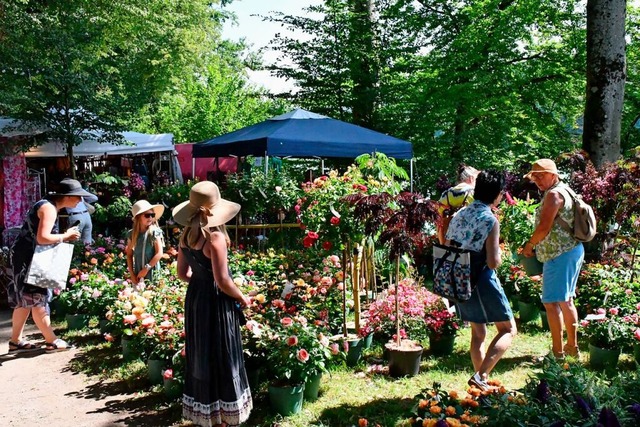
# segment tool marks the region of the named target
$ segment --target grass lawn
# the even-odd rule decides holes
[[[417,402],[414,396],[437,381],[446,390],[455,390],[463,397],[466,393],[468,379],[473,372],[468,352],[470,337],[470,329],[465,327],[457,337],[454,354],[443,357],[433,357],[426,349],[423,355],[419,376],[395,379],[384,373],[387,362],[382,359],[382,345],[378,343],[365,352],[363,361],[355,368],[349,368],[343,365],[332,367],[330,374],[325,374],[322,380],[319,399],[315,402],[305,402],[301,413],[285,418],[274,414],[269,407],[266,378],[254,395],[254,410],[246,426],[311,427],[358,426],[358,418],[367,418],[370,425],[395,426],[408,418],[412,407]],[[167,425],[180,426],[189,424],[180,422],[180,401],[168,401],[163,396],[161,386],[152,386],[147,379],[146,367],[143,361],[123,362],[119,345],[102,341],[97,329],[88,329],[83,331],[69,331],[66,336],[81,346],[83,353],[73,361],[72,369],[102,379],[103,394],[135,394],[126,406],[130,408],[138,405],[148,418]],[[517,389],[523,386],[531,373],[540,368],[539,359],[550,351],[550,333],[542,330],[539,318],[537,322],[523,325],[513,343],[492,374],[492,378],[500,381],[509,389]],[[629,355],[622,355],[620,366],[634,368]],[[582,362],[587,363],[587,348],[582,348]],[[490,327],[488,341],[495,333],[495,329]]]

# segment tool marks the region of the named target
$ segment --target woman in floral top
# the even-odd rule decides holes
[[[501,262],[499,244],[500,224],[491,209],[501,202],[505,182],[504,175],[496,171],[488,170],[480,173],[477,178],[473,203],[459,211],[452,219],[446,237],[448,244],[472,251],[471,256],[472,269],[471,278],[475,287],[469,300],[456,306],[462,319],[470,322],[472,331],[470,353],[475,372],[468,383],[483,390],[489,390],[487,378],[497,363],[511,344],[517,330],[509,303],[495,271]],[[485,341],[488,323],[495,323],[497,333],[485,351]]]
[[[578,358],[577,333],[578,314],[573,301],[575,295],[576,285],[581,267],[584,260],[584,246],[579,242],[555,220],[558,216],[568,224],[572,224],[574,219],[573,210],[573,201],[567,191],[567,186],[560,181],[555,163],[549,159],[540,159],[533,164],[532,169],[525,177],[533,181],[540,190],[544,191],[543,199],[536,216],[536,227],[531,237],[523,249],[523,254],[528,257],[535,256],[543,263],[543,284],[541,300],[545,307],[552,336],[552,352],[558,359],[568,355]],[[563,346],[563,322],[567,331],[567,341]]]

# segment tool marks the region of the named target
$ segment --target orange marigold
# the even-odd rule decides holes
[[[453,416],[456,414],[456,410],[455,407],[451,406],[447,406],[447,407],[445,410],[445,414],[449,416]]]
[[[421,409],[424,409],[429,406],[429,401],[425,399],[420,399],[418,407]]]
[[[431,414],[437,415],[441,413],[442,412],[442,408],[438,406],[432,406],[429,411],[430,411]]]
[[[358,422],[358,426],[361,427],[367,427],[368,425],[368,420],[364,418],[359,418]]]
[[[458,399],[459,397],[458,392],[454,390],[451,391],[450,390],[448,394],[450,398],[454,399]]]

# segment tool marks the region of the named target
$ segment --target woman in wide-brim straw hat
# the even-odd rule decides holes
[[[566,355],[579,358],[577,338],[578,313],[573,301],[576,295],[576,285],[584,259],[584,249],[582,243],[576,240],[571,232],[561,225],[560,220],[567,224],[573,224],[574,218],[573,201],[570,188],[560,180],[555,162],[550,159],[539,159],[532,164],[531,171],[524,176],[534,182],[539,189],[544,192],[541,204],[536,211],[536,226],[532,235],[523,248],[522,253],[528,257],[534,256],[543,263],[543,282],[541,299],[546,311],[552,338],[552,353],[561,360]],[[566,330],[566,344],[563,340],[563,326]]]
[[[180,239],[178,255],[178,276],[189,283],[185,301],[186,367],[183,397],[183,416],[199,425],[239,425],[248,419],[252,406],[252,400],[244,364],[240,328],[243,317],[240,307],[247,307],[251,302],[236,286],[229,274],[227,254],[230,241],[224,224],[233,218],[240,209],[240,205],[221,198],[217,185],[207,180],[196,184],[191,188],[189,199],[173,209],[173,219],[185,228]]]
[[[164,206],[160,204],[152,204],[146,200],[140,200],[133,205],[131,210],[133,218],[133,226],[127,235],[127,243],[125,251],[127,258],[127,266],[131,281],[136,284],[146,280],[153,280],[153,276],[160,268],[159,262],[163,255],[163,251],[164,241],[162,229],[157,225],[157,221],[162,215],[164,211]]]
[[[57,337],[51,326],[49,313],[47,309],[48,303],[48,289],[26,283],[27,275],[37,244],[46,245],[75,241],[81,236],[77,227],[72,227],[64,232],[59,232],[58,217],[58,212],[62,209],[76,206],[81,200],[91,194],[82,188],[81,183],[73,179],[63,179],[59,184],[54,192],[50,192],[45,198],[37,202],[29,209],[20,234],[12,246],[9,255],[10,264],[9,277],[10,281],[7,290],[9,305],[13,310],[12,319],[12,331],[9,343],[9,353],[33,350],[39,348],[32,343],[23,339],[23,332],[26,321],[30,314],[44,338],[46,351],[57,351],[72,348],[68,343]]]

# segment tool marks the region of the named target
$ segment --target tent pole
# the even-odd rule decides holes
[[[269,157],[265,151],[265,169],[264,167],[265,172],[265,176],[268,176],[268,165]]]
[[[414,174],[414,158],[411,158],[410,163],[410,192],[414,193],[413,192],[413,188]]]
[[[324,159],[325,158],[321,158],[321,175],[324,175],[325,172]]]
[[[195,159],[192,154],[192,179],[195,180],[196,176],[195,177],[196,165],[196,159]]]

